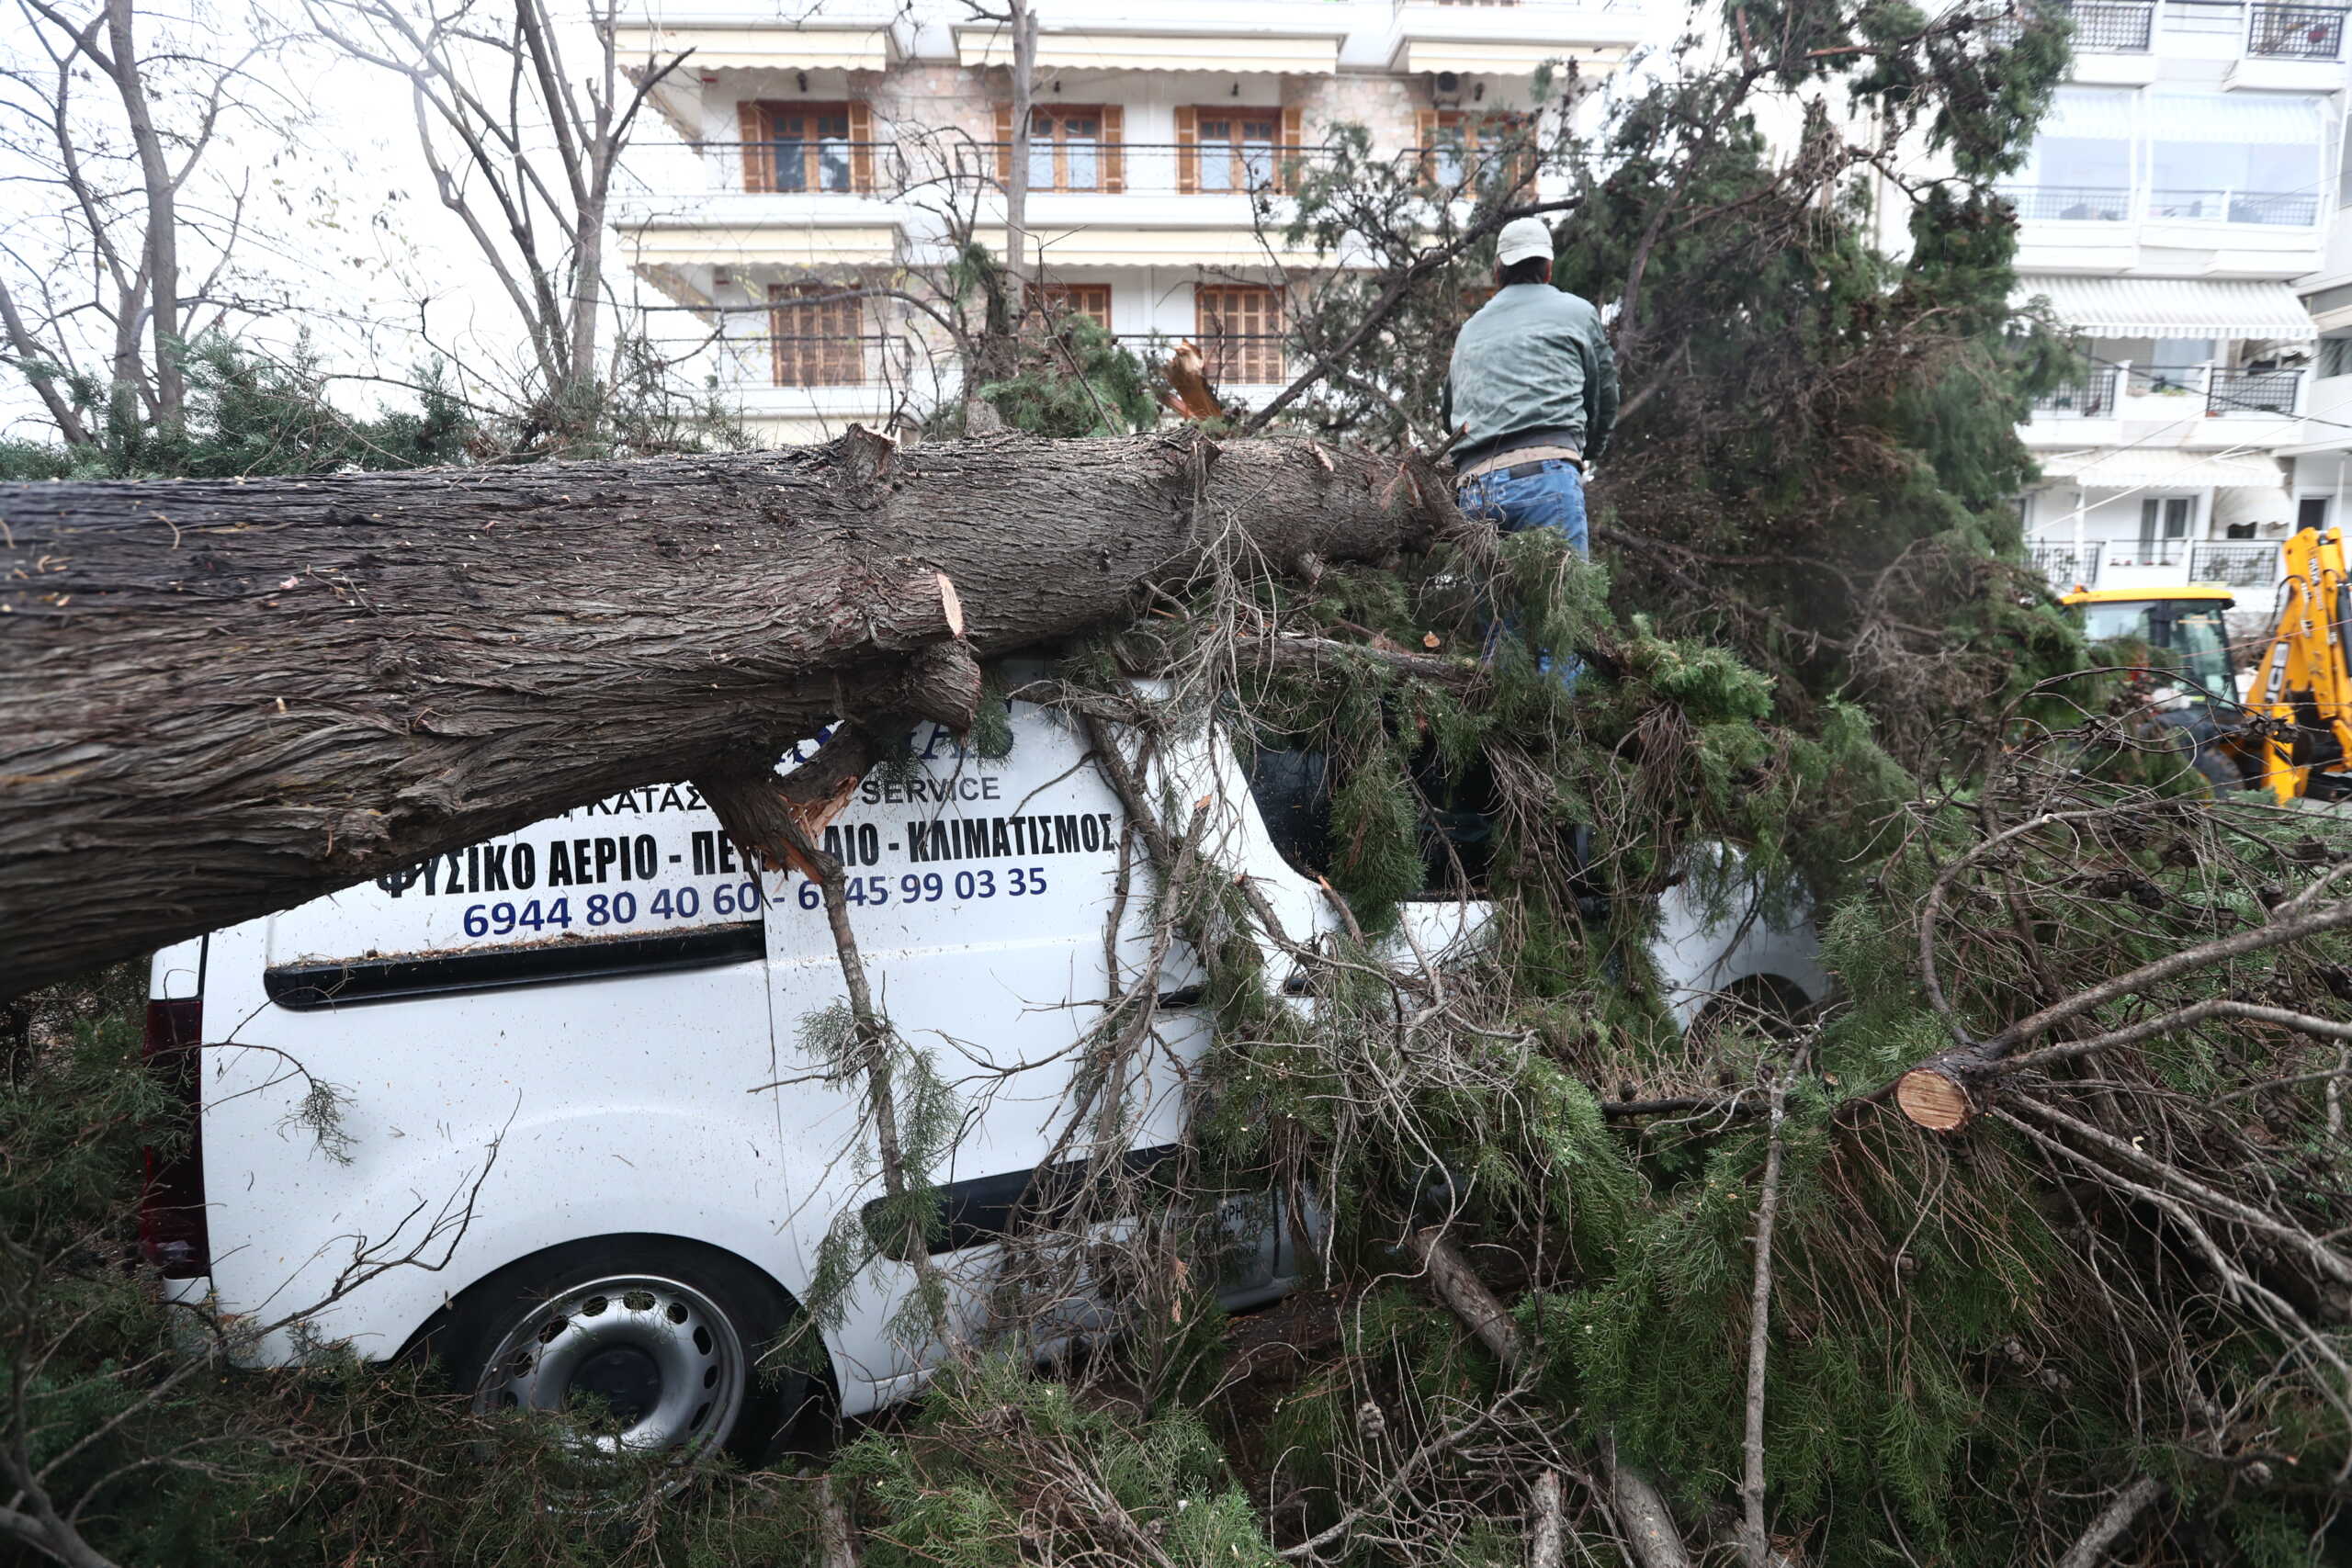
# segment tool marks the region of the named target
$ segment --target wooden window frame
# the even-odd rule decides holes
[[[1204,374],[1212,385],[1280,385],[1286,379],[1285,301],[1281,288],[1264,285],[1202,284],[1195,285],[1195,341],[1203,353]],[[1248,340],[1236,343],[1227,334],[1228,311],[1246,299],[1253,308],[1243,314],[1256,317],[1259,331],[1239,334]]]
[[[1035,158],[1038,143],[1034,129],[1036,116],[1045,116],[1056,121],[1091,116],[1099,125],[1096,151],[1099,183],[1080,186],[1069,184],[1068,139],[1057,132],[1050,138],[1053,177],[1051,183],[1031,182],[1031,191],[1087,194],[1121,194],[1125,190],[1123,104],[1066,105],[1057,103],[1033,105],[1032,158]],[[995,106],[997,165],[1000,183],[1011,181],[1012,143],[1012,105],[1001,103]]]
[[[843,299],[821,305],[794,303],[797,299],[846,292],[859,286],[853,283],[770,283],[768,289],[772,382],[778,387],[809,388],[865,385],[865,311],[863,299]],[[836,311],[852,331],[844,339],[821,330],[827,323],[822,312]],[[813,333],[798,330],[812,325],[820,329]]]
[[[1112,331],[1112,285],[1105,283],[1047,283],[1040,286],[1040,302],[1049,316],[1074,314],[1085,317],[1107,333]]]
[[[1439,155],[1447,144],[1443,139],[1452,136],[1462,161],[1463,178],[1445,188],[1467,191],[1475,183],[1481,149],[1482,131],[1532,127],[1534,117],[1530,111],[1444,109],[1417,110],[1417,139],[1424,179],[1432,185],[1440,184]],[[1528,163],[1528,179],[1532,180],[1532,155],[1521,153]]]
[[[784,194],[805,195],[872,194],[875,188],[871,105],[858,100],[741,100],[739,104],[739,132],[743,189],[757,193],[779,193],[777,149],[782,139],[773,133],[774,119],[781,114],[808,116],[838,111],[845,120],[850,158],[849,186],[845,191],[828,188],[822,184],[822,139],[802,140],[802,183],[798,188]]]
[[[1202,162],[1211,145],[1199,130],[1204,118],[1240,119],[1257,115],[1271,118],[1275,124],[1271,189],[1275,194],[1289,194],[1297,186],[1303,132],[1303,110],[1297,106],[1192,105],[1175,108],[1178,194],[1246,194],[1250,187],[1238,182],[1211,192],[1203,191]],[[1241,174],[1240,142],[1230,138],[1224,140],[1235,175]]]

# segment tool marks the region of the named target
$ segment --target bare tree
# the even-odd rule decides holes
[[[65,443],[85,446],[101,435],[89,406],[104,398],[129,398],[145,421],[172,433],[186,418],[185,342],[238,318],[269,310],[235,271],[239,248],[248,239],[248,178],[200,179],[228,122],[238,116],[283,123],[289,116],[253,68],[274,48],[232,20],[199,8],[143,41],[139,25],[153,19],[126,0],[108,0],[84,15],[44,0],[18,0],[25,25],[0,77],[7,118],[0,138],[17,166],[14,183],[40,194],[0,235],[0,322],[10,354]],[[110,99],[76,91],[92,71],[111,88]],[[220,51],[209,40],[243,34],[247,41]],[[183,253],[198,257],[191,277]]]
[[[542,0],[521,0],[507,13],[463,0],[306,0],[313,25],[334,47],[409,83],[419,145],[442,204],[460,220],[493,274],[528,346],[532,380],[524,396],[526,436],[574,434],[589,423],[616,370],[599,371],[600,324],[612,299],[605,274],[608,220],[616,172],[649,95],[686,56],[624,62],[616,39],[617,0],[604,0],[588,16],[594,44],[588,69],[576,78],[567,63],[558,15]]]

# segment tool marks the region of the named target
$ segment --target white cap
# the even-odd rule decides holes
[[[1540,218],[1531,216],[1514,220],[1503,226],[1498,236],[1497,260],[1498,266],[1508,266],[1531,258],[1541,257],[1549,261],[1554,255],[1552,234]]]

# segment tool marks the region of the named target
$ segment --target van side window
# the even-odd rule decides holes
[[[1440,899],[1485,897],[1487,885],[1496,804],[1491,775],[1481,761],[1451,782],[1432,747],[1412,760],[1412,777],[1421,801],[1418,831],[1425,874],[1419,897]],[[1294,870],[1309,878],[1330,875],[1338,856],[1331,824],[1332,779],[1325,753],[1261,746],[1249,755],[1245,774],[1272,844]]]

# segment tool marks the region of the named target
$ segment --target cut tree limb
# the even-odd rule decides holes
[[[1430,1287],[1510,1371],[1525,1370],[1530,1357],[1520,1330],[1509,1312],[1438,1227],[1427,1227],[1408,1234],[1406,1247],[1425,1269]],[[1656,1487],[1636,1471],[1617,1462],[1612,1441],[1605,1456],[1611,1502],[1638,1568],[1690,1568],[1690,1556],[1671,1514]]]
[[[0,996],[380,875],[628,787],[761,767],[835,717],[957,711],[957,622],[969,656],[984,660],[1125,617],[1139,585],[1182,583],[1227,535],[1271,560],[1378,558],[1420,546],[1451,519],[1451,503],[1402,479],[1401,463],[1316,442],[1208,440],[1190,434],[1051,443],[1013,436],[896,449],[869,438],[787,452],[260,481],[0,485]]]

